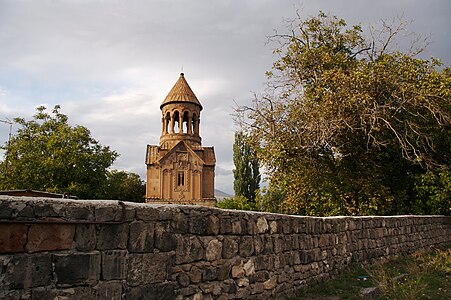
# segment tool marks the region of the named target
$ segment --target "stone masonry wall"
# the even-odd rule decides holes
[[[0,196],[0,299],[264,299],[286,295],[302,287],[328,278],[350,263],[369,263],[434,246],[448,246],[451,238],[451,218],[440,216],[352,217],[319,218],[224,210],[203,207],[170,205],[162,206],[106,201],[93,201],[12,197]]]

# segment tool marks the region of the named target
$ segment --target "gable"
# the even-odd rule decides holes
[[[174,167],[181,168],[185,168],[187,165],[202,166],[205,164],[203,160],[188,146],[185,142],[181,141],[163,156],[159,161],[160,165],[176,164]]]

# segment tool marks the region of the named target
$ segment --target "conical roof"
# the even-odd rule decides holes
[[[181,73],[179,78],[165,99],[160,106],[160,109],[165,105],[169,103],[178,102],[187,102],[195,104],[200,106],[200,109],[202,109],[202,106],[194,93],[187,82],[184,77],[184,73]]]

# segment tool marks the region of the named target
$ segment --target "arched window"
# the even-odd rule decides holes
[[[177,133],[178,132],[180,131],[179,116],[179,112],[177,111],[176,110],[173,114],[172,119],[173,117],[173,122],[174,126],[173,129],[174,129],[173,131]]]
[[[170,121],[170,114],[171,113],[167,112],[165,117],[164,120],[164,133],[168,133]]]
[[[189,121],[189,115],[187,111],[185,111],[183,115],[183,132],[186,133],[190,133],[191,131],[189,127],[191,125]]]

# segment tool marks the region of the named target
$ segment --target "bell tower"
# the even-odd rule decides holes
[[[159,146],[153,145],[147,145],[146,162],[147,167],[146,194],[146,203],[178,204],[195,204],[213,206],[217,203],[214,196],[214,181],[215,155],[213,147],[203,147],[201,143],[200,130],[200,114],[202,106],[187,82],[182,72],[179,78],[165,99],[160,106],[162,113],[162,130]]]
[[[170,148],[182,140],[192,147],[201,147],[201,138],[199,134],[200,114],[202,107],[199,101],[191,89],[184,77],[184,73],[181,73],[179,78],[163,102],[160,106],[162,113],[162,134],[160,138],[160,146],[163,148]]]

